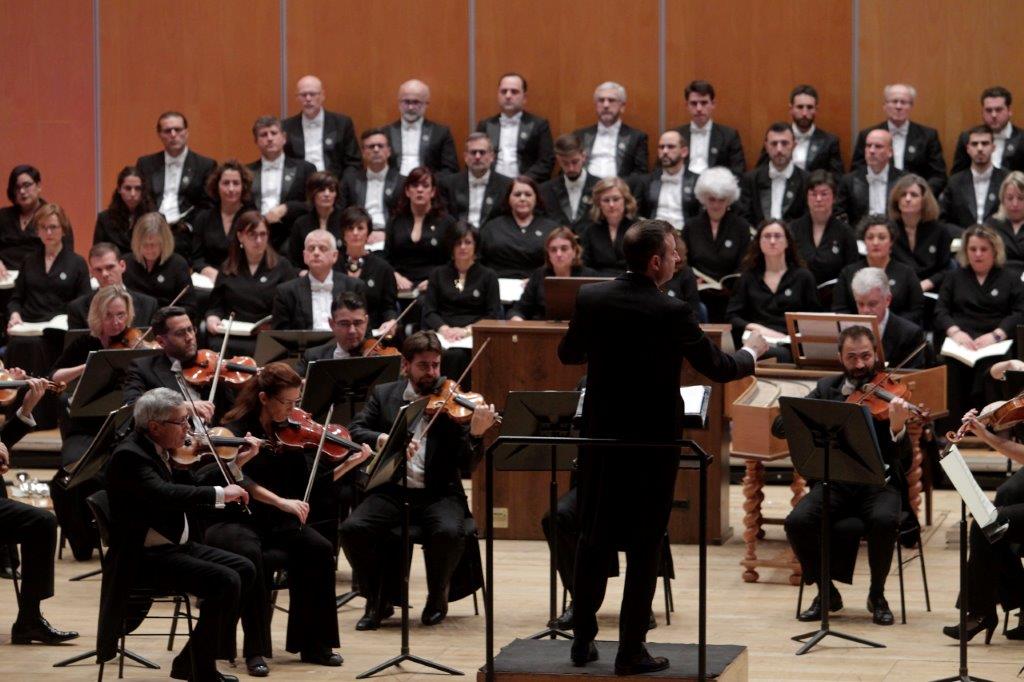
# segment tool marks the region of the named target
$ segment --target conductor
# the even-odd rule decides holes
[[[670,223],[645,219],[628,228],[622,246],[629,271],[613,280],[581,287],[566,335],[559,346],[559,359],[565,364],[587,364],[588,387],[584,398],[582,436],[668,442],[681,436],[683,406],[679,390],[683,359],[712,381],[727,382],[753,373],[756,358],[768,349],[760,334],[752,334],[738,353],[725,355],[702,332],[688,303],[664,294],[659,288],[672,278],[679,257]],[[619,624],[619,645],[614,672],[621,675],[647,673],[668,668],[668,659],[650,656],[644,644],[656,583],[662,541],[668,523],[679,460],[678,447],[660,449],[580,448],[579,467],[581,530],[575,566],[575,636],[570,653],[574,665],[583,666],[599,657],[594,641],[598,631],[596,615],[605,594],[607,557],[612,552],[625,549],[627,566]],[[637,330],[642,331],[643,352],[630,352],[638,341]]]

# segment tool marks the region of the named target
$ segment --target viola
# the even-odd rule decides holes
[[[427,414],[433,416],[440,411],[458,424],[467,424],[472,418],[473,412],[479,407],[487,404],[485,398],[479,393],[461,391],[457,382],[451,379],[445,379],[434,393],[427,398],[427,403],[424,409]],[[495,421],[500,424],[502,419],[496,415]]]
[[[1007,401],[996,401],[984,407],[975,418],[991,430],[1000,431],[1008,429],[1024,421],[1024,393],[1021,393]],[[948,431],[945,437],[952,443],[958,443],[966,434],[969,425],[965,422],[956,432]]]
[[[348,429],[338,424],[328,424],[326,436],[324,436],[324,427],[313,419],[311,414],[295,406],[290,412],[286,420],[272,424],[272,435],[274,446],[282,449],[303,450],[318,447],[322,438],[324,443],[322,456],[334,464],[342,463],[353,452],[360,451],[362,446],[352,441]]]
[[[362,345],[362,357],[399,356],[402,355],[398,348],[391,346],[385,346],[381,344],[381,339],[366,339]]]
[[[220,357],[218,353],[208,349],[201,349],[197,353],[191,364],[182,369],[182,376],[191,384],[195,386],[204,386],[212,381]],[[259,368],[255,360],[247,356],[235,356],[221,363],[220,379],[229,383],[237,385],[245,383],[259,372]]]
[[[901,398],[908,402],[909,409],[916,417],[927,418],[928,414],[927,410],[910,402],[912,397],[909,387],[891,376],[891,373],[879,372],[876,375],[856,389],[847,397],[846,402],[867,406],[873,418],[877,420],[883,420],[888,419],[889,403],[895,398]]]
[[[180,468],[190,468],[208,462],[214,455],[225,461],[233,461],[239,448],[247,443],[245,438],[235,436],[230,430],[224,427],[214,427],[207,430],[208,436],[191,432],[186,435],[185,445],[174,450],[171,456],[172,464]]]
[[[11,372],[5,369],[0,364],[0,403],[4,404],[8,404],[16,397],[18,389],[29,384],[27,379],[18,380],[13,378]],[[58,395],[67,389],[67,384],[62,382],[58,383],[47,380],[46,390]]]

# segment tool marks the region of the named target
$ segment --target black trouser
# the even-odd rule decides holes
[[[189,542],[183,545],[167,545],[143,550],[138,573],[140,584],[160,590],[185,592],[203,600],[198,622],[188,643],[179,655],[179,660],[188,661],[189,648],[194,659],[199,680],[217,680],[215,660],[218,656],[224,624],[236,622],[241,602],[246,598],[255,576],[255,568],[249,560],[238,555],[198,543]]]
[[[900,493],[893,483],[880,487],[833,483],[830,498],[829,518],[832,524],[849,517],[857,517],[865,524],[871,577],[871,591],[880,594],[884,589],[885,581],[891,565],[901,511]],[[823,492],[821,484],[817,482],[786,518],[784,524],[787,537],[802,567],[803,578],[806,583],[817,583],[820,573],[821,516],[823,507]],[[830,576],[832,580],[851,582],[860,538],[845,537],[833,532],[830,538]]]
[[[976,522],[970,524],[970,556],[968,560],[968,612],[973,616],[995,615],[997,601],[1007,611],[1024,606],[1024,570],[1019,556],[1012,545],[1024,542],[1024,470],[1019,470],[998,488],[995,497],[995,504],[1001,514],[1010,523],[1007,531],[999,541],[993,544],[989,543]]]
[[[389,484],[366,496],[341,526],[342,547],[359,580],[361,592],[371,604],[380,600],[384,588],[392,588],[380,579],[384,575],[401,575],[401,542],[394,532],[402,523],[403,493],[401,486]],[[464,551],[466,508],[464,498],[457,494],[439,495],[424,489],[409,489],[410,523],[421,527],[424,539],[424,553],[429,595],[440,597],[447,594],[451,577]]]
[[[578,491],[575,486],[558,499],[555,514],[555,529],[557,533],[557,570],[564,586],[571,596],[574,596],[574,570],[577,547],[579,540],[580,528],[578,498]],[[543,516],[541,525],[551,551],[555,551],[555,545],[552,538],[550,511]]]
[[[205,539],[208,544],[236,553],[249,559],[255,567],[256,578],[248,597],[242,602],[240,614],[244,635],[243,654],[246,658],[254,656],[272,656],[270,625],[271,605],[269,589],[272,576],[266,574],[263,556],[264,550],[281,549],[286,553],[290,602],[286,641],[286,650],[290,652],[319,652],[340,646],[335,601],[334,559],[332,546],[324,537],[307,526],[263,535],[249,524],[230,521],[212,524],[206,531]],[[234,658],[236,619],[224,622],[229,658]]]
[[[39,602],[54,595],[54,555],[56,546],[57,530],[56,517],[48,511],[8,499],[0,499],[0,548],[5,551],[8,543],[21,545],[21,590],[22,608],[33,604],[33,611]]]

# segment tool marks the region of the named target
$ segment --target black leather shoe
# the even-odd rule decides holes
[[[571,602],[560,616],[548,622],[548,627],[558,629],[558,630],[569,631],[573,629],[574,625],[573,605]]]
[[[359,631],[377,630],[380,626],[382,621],[394,615],[395,608],[389,604],[380,607],[368,604],[367,605],[364,615],[357,623],[355,629]]]
[[[986,630],[985,645],[990,644],[993,633],[998,624],[998,617],[994,614],[985,617],[968,615],[966,621],[967,628],[966,635],[966,640],[970,641],[982,630]],[[960,640],[960,629],[959,625],[943,627],[943,634],[951,638]]]
[[[343,659],[341,655],[328,649],[327,650],[316,652],[301,652],[300,657],[301,661],[312,664],[330,667],[340,667],[343,663]]]
[[[664,657],[652,657],[643,646],[640,653],[632,656],[627,656],[617,655],[616,658],[614,668],[616,675],[634,675],[655,672],[667,669],[669,665],[668,659]]]
[[[819,621],[821,618],[821,598],[819,593],[812,601],[811,605],[797,616],[799,621],[806,622]],[[830,604],[830,613],[837,612],[843,608],[843,604],[841,596],[838,590],[833,590],[831,595]]]
[[[442,597],[438,598],[429,594],[421,617],[421,622],[426,626],[433,626],[442,622],[446,616],[448,608],[447,595],[447,591],[445,590]]]
[[[270,671],[264,659],[260,656],[247,657],[245,663],[248,675],[254,677],[266,677],[269,675]]]
[[[76,638],[80,635],[74,631],[63,631],[53,628],[46,619],[40,616],[37,620],[27,623],[14,622],[11,629],[11,643],[20,645],[38,642],[48,645],[56,645]]]
[[[599,656],[594,640],[586,641],[578,639],[574,639],[571,646],[571,660],[573,665],[577,667],[583,667],[588,663],[598,660]]]
[[[867,609],[872,615],[872,621],[876,624],[885,626],[894,624],[894,616],[884,596],[874,597],[869,595],[867,601]]]

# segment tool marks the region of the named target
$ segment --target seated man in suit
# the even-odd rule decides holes
[[[284,120],[282,126],[286,139],[285,153],[289,158],[302,159],[314,165],[318,171],[329,171],[337,178],[341,178],[346,168],[359,168],[359,155],[352,119],[346,115],[325,110],[324,105],[325,94],[322,82],[316,76],[306,75],[298,80],[296,86],[296,97],[301,108],[301,112]]]
[[[143,586],[169,591],[182,591],[203,600],[198,621],[187,644],[171,663],[171,678],[208,682],[238,679],[218,672],[214,660],[226,654],[219,649],[224,623],[235,623],[241,604],[255,576],[255,568],[249,559],[193,541],[196,531],[191,528],[185,513],[221,509],[231,502],[247,503],[250,495],[239,485],[220,480],[214,485],[200,485],[192,475],[172,480],[170,453],[184,444],[189,422],[188,409],[180,393],[160,387],[140,396],[134,407],[135,430],[114,450],[107,470],[107,491],[109,496],[111,541],[105,564],[97,641],[97,657],[101,662],[113,658],[128,606],[127,597],[132,587]]]
[[[11,627],[11,644],[29,644],[33,642],[54,645],[79,637],[77,632],[59,630],[51,626],[40,612],[40,603],[54,595],[54,560],[57,543],[57,518],[49,511],[7,498],[6,486],[0,486],[0,551],[7,553],[9,544],[20,544],[22,582],[16,618]],[[9,449],[29,432],[35,423],[31,416],[32,410],[46,392],[46,382],[42,379],[27,379],[29,388],[15,417],[9,417],[0,428],[0,476],[9,470]]]
[[[366,285],[362,280],[347,275],[342,271],[334,269],[338,256],[336,240],[327,230],[317,229],[307,234],[304,242],[303,259],[308,269],[306,275],[287,281],[277,287],[273,308],[273,328],[287,330],[329,330],[331,302],[340,294],[349,291],[365,295]]]
[[[793,154],[793,159],[796,166],[808,172],[819,169],[829,171],[837,178],[842,176],[844,170],[838,137],[817,127],[815,123],[818,104],[818,92],[812,85],[802,84],[797,86],[790,92],[790,114],[792,121],[792,128],[796,141]],[[763,149],[756,165],[761,166],[769,163],[769,157]]]
[[[1012,93],[1002,86],[994,86],[985,89],[981,94],[982,116],[984,125],[994,132],[994,146],[992,154],[992,162],[995,167],[1008,171],[1019,170],[1024,171],[1024,130],[1012,124],[1010,120],[1012,115]],[[962,132],[958,138],[951,170],[952,174],[968,169],[971,162],[965,146],[968,140],[970,129]]]
[[[887,130],[877,129],[869,132],[865,138],[864,151],[865,165],[852,167],[851,172],[842,177],[838,188],[835,211],[837,215],[845,214],[849,225],[857,225],[864,216],[871,215],[886,215],[889,195],[896,182],[904,173],[891,164],[892,154],[892,136]]]
[[[627,92],[622,85],[609,81],[597,86],[593,95],[598,122],[593,125],[576,130],[573,134],[579,137],[588,158],[588,172],[600,179],[617,176],[625,180],[636,174],[647,173],[648,141],[647,134],[622,122],[622,116],[626,108]]]
[[[366,301],[360,292],[342,292],[333,298],[330,304],[330,312],[326,319],[335,338],[323,344],[306,350],[296,366],[296,373],[304,377],[310,363],[321,360],[341,359],[351,357],[361,357],[363,353],[363,343],[367,340],[369,321]]]
[[[889,403],[888,419],[873,421],[887,474],[885,487],[879,487],[833,482],[831,486],[831,521],[856,516],[865,523],[871,576],[867,607],[875,624],[890,625],[895,621],[884,595],[885,582],[891,565],[901,512],[901,497],[906,489],[901,463],[902,450],[907,446],[906,423],[910,413],[908,404],[898,396]],[[817,482],[786,518],[784,524],[787,537],[801,565],[804,583],[819,585],[818,593],[809,608],[797,615],[800,621],[818,621],[821,616],[821,595],[823,590],[830,589],[830,611],[839,611],[843,606],[841,596],[834,585],[820,586],[820,559],[822,492],[821,484]],[[870,330],[860,325],[846,328],[840,333],[838,343],[842,374],[821,379],[806,398],[840,401],[881,369],[876,365],[875,340]],[[830,579],[851,584],[860,538],[838,537],[831,535]],[[773,436],[785,437],[783,422],[780,416],[772,426]]]
[[[687,168],[698,175],[708,168],[718,166],[728,167],[738,179],[746,171],[744,152],[739,134],[735,129],[713,122],[712,117],[716,104],[715,88],[708,81],[696,80],[689,83],[684,90],[684,96],[691,119],[689,124],[683,124],[677,129],[684,138],[690,151]]]
[[[137,158],[135,165],[144,175],[153,201],[170,225],[174,225],[183,217],[193,215],[202,209],[210,207],[212,200],[205,190],[206,180],[217,164],[214,160],[194,152],[188,148],[189,131],[187,118],[179,112],[169,111],[161,114],[157,121],[156,130],[163,146],[164,151]]]
[[[341,193],[340,202],[343,207],[358,206],[365,208],[372,218],[371,243],[383,240],[384,228],[397,203],[404,180],[396,167],[388,162],[392,152],[386,132],[380,128],[369,128],[360,135],[361,144],[362,166],[355,168],[347,168],[341,182]]]
[[[885,359],[889,366],[895,366],[905,361],[925,340],[924,331],[919,325],[890,311],[892,296],[888,276],[882,268],[866,267],[857,271],[851,282],[851,288],[857,308],[857,313],[861,315],[872,315],[876,317],[882,338],[882,348]],[[909,369],[925,368],[935,364],[933,348],[929,345],[918,352],[903,366]]]
[[[885,121],[860,131],[853,154],[851,169],[865,165],[865,149],[867,136],[872,130],[885,129],[892,135],[893,165],[904,172],[917,174],[926,179],[935,196],[939,196],[946,184],[946,167],[938,134],[935,129],[911,121],[910,116],[916,97],[916,88],[905,84],[890,84],[884,88],[884,110],[887,117]]]
[[[659,167],[650,174],[637,178],[633,192],[639,203],[638,214],[668,222],[677,230],[682,230],[687,219],[695,217],[700,212],[700,203],[696,198],[694,190],[698,175],[686,169],[688,150],[685,138],[675,129],[663,132],[658,142],[658,157]]]
[[[426,166],[438,175],[459,172],[454,140],[448,127],[424,118],[430,102],[430,88],[421,81],[413,79],[403,83],[398,90],[398,102],[400,119],[385,126],[392,153],[390,164],[398,168],[401,176],[407,176],[411,170],[419,166]]]
[[[543,183],[540,188],[540,194],[549,216],[560,224],[570,227],[578,234],[582,233],[588,223],[588,217],[592,203],[592,187],[601,179],[587,172],[587,151],[583,148],[581,140],[576,134],[563,134],[556,139],[554,146],[556,159],[561,170],[559,175]]]
[[[944,220],[963,228],[976,224],[982,224],[999,209],[999,194],[1002,183],[1009,171],[996,167],[992,160],[994,145],[994,136],[991,129],[983,124],[967,131],[966,152],[971,161],[969,168],[953,173],[939,200]]]
[[[100,287],[115,285],[123,285],[123,276],[126,266],[126,262],[115,245],[107,242],[99,242],[90,248],[87,259],[91,276],[96,279]],[[137,327],[147,327],[158,306],[157,299],[143,293],[129,290],[134,308],[134,317],[131,323]],[[83,329],[88,327],[88,313],[95,291],[91,291],[71,301],[68,307],[68,329]]]
[[[271,242],[278,251],[288,236],[295,220],[309,211],[309,205],[306,200],[305,190],[308,177],[317,171],[308,161],[286,157],[283,151],[288,137],[282,130],[280,119],[273,116],[262,116],[255,121],[252,130],[254,140],[260,151],[260,159],[247,165],[253,176],[252,196],[271,229]]]
[[[474,132],[469,135],[466,141],[464,156],[466,169],[458,173],[440,177],[439,183],[448,203],[448,209],[450,214],[478,228],[500,213],[502,204],[512,182],[510,178],[493,169],[494,157],[494,148],[486,132]]]
[[[429,417],[423,414],[415,426],[415,434],[408,451],[409,461],[406,476],[412,523],[423,527],[428,594],[421,618],[424,625],[436,625],[446,618],[449,582],[463,552],[465,541],[464,523],[469,513],[460,477],[460,468],[479,453],[483,435],[496,421],[493,406],[483,405],[475,410],[468,427],[446,418],[439,419],[424,438],[420,437]],[[401,522],[404,495],[399,482],[392,482],[370,491],[341,526],[342,547],[360,582],[361,590],[367,601],[365,614],[355,627],[360,630],[377,629],[382,619],[393,614],[393,607],[384,595],[384,582],[381,578],[394,557],[389,548],[393,547],[392,532]],[[349,425],[353,440],[378,449],[387,441],[388,433],[402,406],[432,393],[443,378],[440,373],[442,347],[435,333],[421,331],[408,336],[402,347],[402,370],[405,378],[374,387],[365,406]]]
[[[522,75],[514,72],[503,75],[499,80],[497,97],[500,114],[480,121],[477,126],[477,132],[486,133],[497,153],[494,169],[501,175],[511,178],[524,175],[540,183],[549,179],[554,165],[554,156],[550,126],[547,120],[523,110],[527,100],[527,81]]]
[[[741,186],[741,211],[750,224],[755,226],[767,219],[791,221],[802,216],[807,212],[807,172],[797,167],[793,160],[795,137],[791,127],[784,123],[776,122],[769,127],[765,135],[764,149],[771,162],[766,166],[760,166],[744,174]]]

